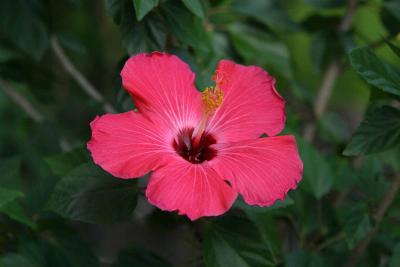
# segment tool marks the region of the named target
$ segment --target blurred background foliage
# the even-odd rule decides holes
[[[400,198],[396,194],[400,185],[400,59],[400,0],[188,0],[1,0],[0,5],[0,267],[123,266],[292,266],[307,267],[330,266],[400,266]],[[187,218],[152,208],[146,201],[143,192],[146,182],[115,179],[93,164],[85,147],[90,135],[89,123],[98,113],[127,111],[134,108],[130,98],[121,87],[120,70],[126,58],[139,52],[152,50],[166,51],[176,54],[190,65],[197,75],[196,85],[201,90],[212,83],[211,79],[216,63],[224,57],[243,64],[260,65],[276,77],[278,90],[287,101],[287,125],[285,133],[296,134],[305,168],[303,178],[298,190],[289,193],[287,199],[269,208],[248,207],[239,199],[232,210],[218,218],[206,218],[192,223]]]

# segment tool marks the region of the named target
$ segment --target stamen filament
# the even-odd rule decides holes
[[[197,128],[193,134],[194,138],[193,142],[193,146],[197,146],[199,143],[204,132],[206,128],[207,122],[210,116],[214,114],[214,113],[222,103],[224,92],[218,87],[218,83],[215,87],[207,87],[204,91],[202,97],[202,99],[204,107],[204,113],[201,120],[199,127]]]
[[[194,147],[197,147],[205,130],[207,121],[208,121],[208,117],[210,117],[206,114],[208,113],[204,113],[201,120],[199,127],[197,128],[193,134],[194,135],[193,144]]]

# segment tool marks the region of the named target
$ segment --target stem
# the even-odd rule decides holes
[[[320,251],[329,246],[345,238],[345,234],[343,232],[339,232],[338,234],[333,236],[330,238],[325,240],[324,242],[317,246],[316,251]]]
[[[4,80],[0,78],[0,86],[9,97],[25,111],[27,115],[33,119],[36,123],[40,123],[44,121],[44,117],[43,116],[37,109],[33,107],[29,101],[22,95],[17,92],[14,87]]]
[[[22,95],[18,93],[18,91],[11,85],[7,82],[1,78],[0,79],[0,86],[9,97],[18,105],[24,110],[27,115],[37,123],[39,124],[43,122],[45,120],[43,115]],[[68,142],[63,136],[59,140],[59,144],[63,152],[64,151],[69,151],[71,150],[71,146]]]
[[[305,127],[304,131],[303,136],[307,141],[312,142],[315,136],[315,132],[316,128],[315,122],[319,120],[322,115],[324,114],[336,80],[342,71],[341,64],[339,60],[335,59],[330,64],[324,73],[322,81],[318,91],[318,93],[313,111],[315,119],[314,122],[309,122]],[[349,0],[347,6],[346,13],[339,24],[338,28],[338,32],[341,33],[346,32],[350,29],[355,12],[357,8],[358,0]]]
[[[85,92],[92,98],[103,105],[104,111],[112,113],[116,113],[115,109],[109,104],[99,92],[87,79],[81,72],[79,72],[68,57],[58,41],[57,37],[53,36],[51,39],[51,47],[54,53],[64,68],[66,72],[70,74],[70,75],[81,87]]]
[[[390,206],[394,200],[397,193],[400,187],[400,172],[394,178],[390,187],[383,198],[378,207],[377,211],[375,215],[376,224],[373,228],[369,230],[365,237],[361,240],[360,240],[342,267],[351,267],[355,266],[363,254],[377,231],[379,226],[382,221],[385,214]]]

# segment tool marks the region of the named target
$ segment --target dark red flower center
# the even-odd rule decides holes
[[[199,141],[196,143],[194,139],[193,134],[194,128],[184,128],[179,132],[177,136],[173,141],[173,146],[176,152],[183,158],[192,163],[198,164],[203,162],[206,160],[208,161],[215,157],[218,152],[210,146],[215,144],[216,140],[213,135],[206,132],[203,133]]]

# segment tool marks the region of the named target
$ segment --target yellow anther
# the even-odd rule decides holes
[[[205,108],[205,112],[208,114],[213,112],[214,111],[221,105],[223,100],[224,92],[216,86],[214,87],[208,87],[203,91],[202,100]]]

